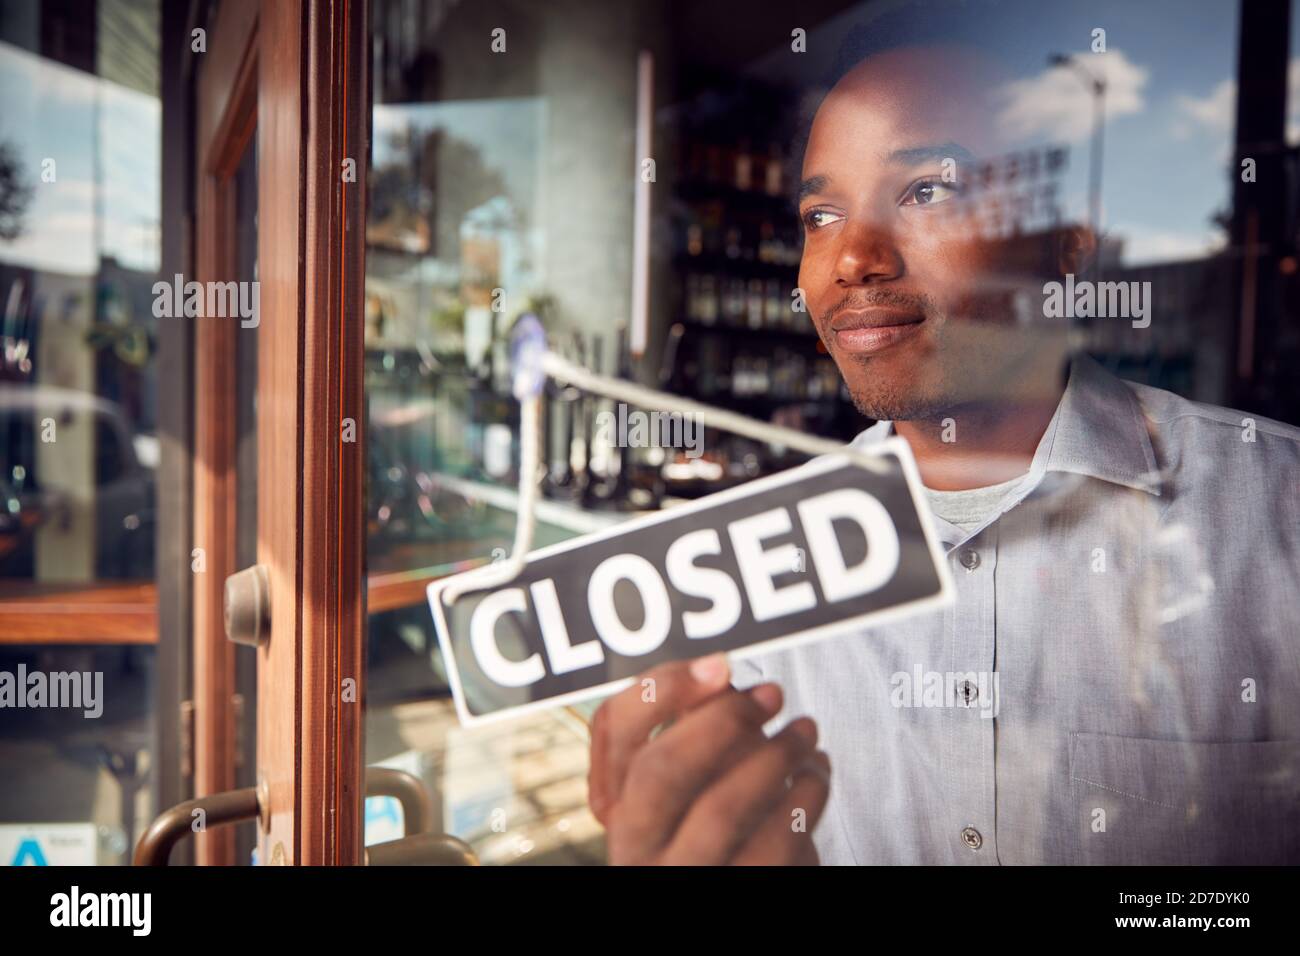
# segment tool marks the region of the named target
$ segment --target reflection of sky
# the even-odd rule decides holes
[[[543,139],[543,102],[535,98],[502,99],[410,104],[375,104],[373,116],[373,163],[377,167],[407,158],[395,154],[391,141],[392,134],[409,130],[424,133],[436,128],[477,148],[486,168],[497,171],[505,182],[511,198],[518,207],[531,213],[537,203],[539,147]]]
[[[1209,217],[1229,205],[1230,158],[1234,121],[1238,0],[1098,0],[1083,4],[1060,0],[978,0],[968,5],[983,18],[970,39],[1002,60],[1017,78],[1005,92],[1004,118],[1026,146],[1062,142],[1071,147],[1069,176],[1065,185],[1066,212],[1081,220],[1086,216],[1092,97],[1076,73],[1046,65],[1049,53],[1078,54],[1084,66],[1103,70],[1108,83],[1103,176],[1103,225],[1108,234],[1125,239],[1125,262],[1136,264],[1196,257],[1222,241]],[[807,62],[799,68],[822,75],[851,24],[870,22],[870,8],[863,3],[810,32]],[[757,71],[788,71],[792,59],[785,48],[757,63]],[[1106,54],[1090,52],[1093,29],[1106,29]],[[1289,87],[1300,91],[1300,49],[1297,45]],[[1300,112],[1291,96],[1288,126],[1300,131]],[[924,5],[917,4],[918,17],[926,16]]]
[[[1069,212],[1080,216],[1085,208],[1091,109],[1090,96],[1073,73],[1045,66],[1048,53],[1082,53],[1084,64],[1104,66],[1109,82],[1103,193],[1107,232],[1126,239],[1126,262],[1137,263],[1197,256],[1220,239],[1208,218],[1227,205],[1234,107],[1238,0],[1097,0],[1087,5],[1047,0],[1035,3],[988,3],[977,41],[1000,54],[1020,79],[1008,93],[1008,115],[1027,143],[1063,141],[1072,145],[1067,201]],[[103,252],[134,268],[158,268],[160,102],[0,42],[0,138],[15,146],[34,194],[26,216],[26,233],[13,243],[0,242],[0,260],[62,272],[87,273],[95,270],[94,117],[96,91],[100,99]],[[536,144],[541,142],[542,103],[533,98],[465,102],[374,106],[376,164],[393,159],[386,134],[410,124],[424,130],[437,126],[479,147],[487,165],[501,172],[516,203],[527,209],[538,201]],[[860,6],[813,32],[808,65],[852,23],[866,19]],[[1288,112],[1288,140],[1300,141],[1300,96],[1292,95]],[[1300,31],[1293,29],[1291,90],[1300,93]],[[1088,53],[1091,31],[1098,26],[1107,30],[1107,54]],[[40,182],[41,161],[50,156],[58,162],[58,183]]]
[[[6,91],[0,110],[0,138],[16,149],[27,184],[34,189],[24,216],[24,233],[14,242],[0,242],[0,261],[49,271],[86,274],[97,271],[95,200],[95,119],[97,95],[99,107],[102,253],[127,267],[149,271],[159,268],[158,229],[160,198],[160,105],[159,100],[37,56],[10,44],[0,43],[0,87]],[[48,184],[41,180],[43,159],[56,160],[57,181]]]
[[[1072,144],[1072,209],[1084,208],[1090,143],[1092,99],[1081,78],[1067,69],[1046,67],[1046,57],[1053,52],[1076,54],[1087,69],[1098,67],[1108,82],[1103,177],[1103,226],[1108,233],[1125,239],[1125,261],[1131,264],[1199,256],[1214,246],[1222,233],[1209,222],[1211,215],[1227,206],[1234,100],[1221,92],[1236,72],[1236,0],[1145,0],[1099,0],[1088,4],[1042,3],[1037,16],[990,19],[989,40],[1024,81],[1020,93],[1033,92],[1036,106],[1024,110],[1029,136],[1058,138]],[[1106,29],[1106,54],[1091,53],[1092,29]]]

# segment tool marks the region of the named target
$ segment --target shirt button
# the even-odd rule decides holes
[[[968,826],[961,831],[962,842],[972,850],[978,850],[982,845],[982,837],[979,831],[973,827]]]
[[[978,698],[978,686],[973,682],[966,680],[958,685],[957,690],[959,700],[968,706],[972,706]]]
[[[962,566],[968,571],[974,571],[979,565],[981,560],[979,554],[975,549],[967,548],[960,551],[959,560]]]

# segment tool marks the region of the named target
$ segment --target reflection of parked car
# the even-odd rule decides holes
[[[152,578],[153,572],[155,505],[153,440],[143,435],[133,438],[131,426],[119,406],[88,393],[54,387],[0,385],[0,577],[29,577],[34,573],[35,543],[40,526],[70,520],[73,503],[85,496],[94,516],[94,575],[98,578]],[[38,452],[47,418],[54,423],[54,441],[62,440],[60,430],[74,422],[92,421],[89,455],[93,464],[93,486],[79,489],[41,473]]]

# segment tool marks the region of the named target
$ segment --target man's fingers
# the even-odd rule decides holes
[[[734,767],[696,800],[678,830],[666,854],[666,862],[682,861],[718,865],[728,862],[747,841],[773,808],[786,794],[785,780],[796,773],[815,747],[817,736],[816,724],[807,716],[795,720]]]
[[[636,846],[647,852],[656,852],[666,844],[698,795],[742,760],[767,742],[762,725],[780,710],[782,697],[779,686],[767,683],[743,692],[728,689],[687,712],[638,751],[629,769],[618,798],[618,827],[609,837],[623,846]]]
[[[721,653],[688,661],[671,662],[646,672],[632,685],[604,702],[594,715],[591,727],[591,762],[589,774],[589,801],[594,814],[604,824],[607,811],[617,800],[631,760],[656,727],[728,687],[729,671],[725,655]]]
[[[824,751],[816,751],[795,775],[793,784],[785,796],[731,862],[735,865],[811,865],[818,859],[810,838],[826,807],[830,790],[830,759]]]

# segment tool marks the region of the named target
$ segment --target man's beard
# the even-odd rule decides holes
[[[914,379],[903,382],[890,382],[873,377],[869,371],[873,357],[852,354],[838,355],[832,350],[855,407],[866,418],[878,420],[912,420],[940,415],[951,399],[947,389],[952,380],[945,368],[933,385],[928,387]],[[865,290],[853,290],[822,314],[820,324],[829,340],[835,336],[830,324],[835,315],[844,310],[877,307],[899,308],[921,314],[932,327],[937,325],[936,346],[943,330],[942,312],[937,302],[927,295],[907,293],[885,288]],[[933,360],[942,359],[942,350],[936,349]],[[865,380],[871,383],[865,388],[861,383]]]
[[[867,419],[898,421],[938,421],[968,402],[996,398],[1006,387],[1005,374],[1021,365],[1022,352],[1032,350],[1021,328],[1009,319],[1008,301],[1001,295],[965,299],[955,316],[926,296],[908,302],[921,310],[932,330],[932,350],[920,359],[913,375],[886,377],[872,375],[871,366],[879,356],[842,355],[840,373],[847,383],[854,407]],[[865,299],[869,304],[899,304],[892,299]],[[845,376],[845,366],[850,364],[851,376]]]
[[[930,394],[922,394],[914,388],[893,386],[878,381],[871,388],[849,387],[851,400],[858,412],[866,418],[874,420],[905,421],[938,420],[956,403],[956,398],[941,388]],[[847,361],[854,361],[851,355]]]

